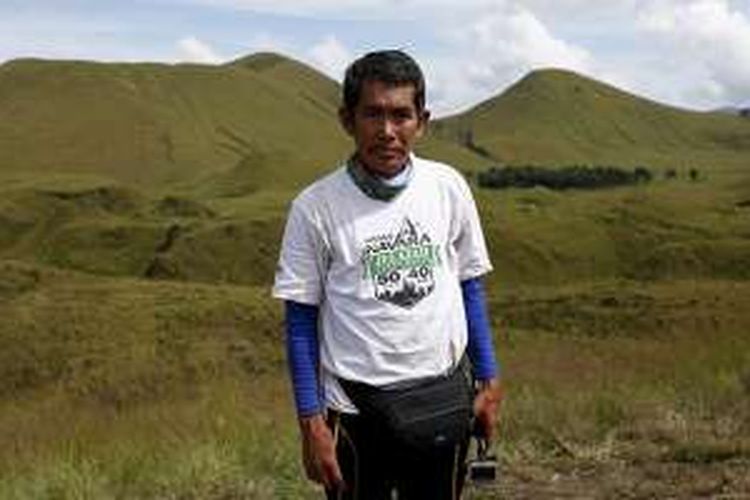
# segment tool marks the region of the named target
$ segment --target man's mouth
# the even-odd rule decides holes
[[[374,152],[377,156],[384,157],[388,157],[403,156],[403,151],[398,148],[389,148],[375,147]]]

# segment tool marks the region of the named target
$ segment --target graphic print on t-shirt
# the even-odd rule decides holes
[[[365,240],[362,255],[362,259],[365,271],[363,276],[373,282],[375,298],[404,308],[410,308],[432,293],[435,287],[434,269],[441,264],[438,245],[434,244],[427,233],[418,229],[420,228],[406,216],[396,232],[374,236]]]

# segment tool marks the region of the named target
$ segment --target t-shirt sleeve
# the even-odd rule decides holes
[[[458,257],[458,272],[459,282],[481,276],[492,270],[492,265],[489,258],[484,236],[481,225],[477,208],[469,186],[460,174],[457,174],[458,194],[457,221],[458,225],[454,242],[454,247]]]
[[[279,259],[277,266],[272,294],[276,298],[312,305],[318,305],[322,300],[322,286],[328,259],[328,249],[325,243],[321,225],[317,223],[313,213],[307,206],[298,199],[293,202],[289,213],[284,232]]]

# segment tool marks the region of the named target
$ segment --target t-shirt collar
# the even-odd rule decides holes
[[[371,173],[365,169],[354,154],[347,162],[347,171],[353,181],[365,195],[371,198],[383,201],[389,201],[393,199],[406,188],[413,176],[414,167],[412,155],[410,154],[405,165],[398,174],[390,178],[382,177]]]

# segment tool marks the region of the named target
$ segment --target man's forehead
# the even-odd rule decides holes
[[[369,102],[404,101],[405,104],[412,104],[416,93],[416,88],[413,83],[407,82],[390,82],[374,79],[363,81],[361,97]]]
[[[416,93],[416,87],[413,82],[405,81],[402,82],[398,81],[392,81],[377,79],[365,79],[362,84],[362,89],[368,88],[391,89],[402,89],[409,90]]]

